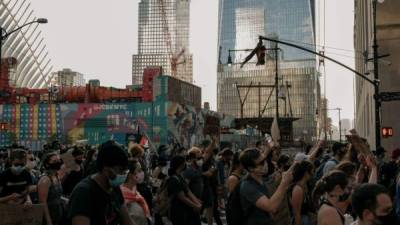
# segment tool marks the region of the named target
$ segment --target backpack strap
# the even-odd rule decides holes
[[[323,198],[320,205],[322,205],[320,206],[324,205],[324,204],[329,206],[335,208],[338,214],[339,215],[342,222],[342,225],[346,224],[345,223],[345,219],[344,215],[342,215],[341,211],[331,204],[328,200],[324,198],[324,200]]]

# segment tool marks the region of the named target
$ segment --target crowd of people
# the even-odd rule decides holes
[[[57,143],[45,147],[43,151],[33,153],[28,149],[15,145],[0,150],[0,204],[4,204],[27,208],[34,204],[39,204],[44,208],[43,224],[50,225],[187,225],[215,224],[220,225],[350,225],[400,224],[400,181],[398,174],[400,167],[400,148],[387,152],[382,148],[371,151],[366,141],[354,134],[346,144],[334,143],[330,146],[321,141],[294,155],[284,154],[278,144],[265,140],[260,140],[243,150],[235,151],[228,147],[220,149],[218,138],[214,136],[189,149],[162,145],[154,149],[134,143],[123,146],[111,140],[95,147],[86,145],[65,146]],[[74,158],[74,164],[64,162],[61,157],[67,153]]]

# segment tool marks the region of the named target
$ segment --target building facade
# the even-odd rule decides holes
[[[17,87],[42,88],[50,85],[52,68],[50,59],[40,29],[40,25],[36,23],[27,26],[27,27],[12,34],[2,43],[2,47],[1,58],[15,58],[17,62],[15,69],[9,76],[10,86]],[[11,32],[24,24],[36,20],[35,14],[30,5],[30,1],[16,0],[2,0],[0,3],[0,27],[7,32]]]
[[[81,86],[85,86],[85,80],[83,74],[71,70],[71,69],[66,68],[62,70],[55,72],[52,73],[53,81],[53,85],[55,85],[65,87]]]
[[[142,0],[139,4],[139,20],[138,43],[138,54],[133,55],[132,78],[132,83],[136,85],[142,83],[142,75],[145,68],[155,66],[162,66],[165,74],[172,75],[171,68],[171,57],[177,57],[182,51],[183,53],[177,60],[177,67],[176,78],[192,83],[193,77],[192,67],[193,63],[189,48],[189,34],[190,12],[190,0],[163,0],[164,4],[160,5],[160,0]],[[166,32],[165,25],[167,25],[168,32]],[[168,41],[172,48],[169,49]],[[164,9],[164,14],[162,9]]]
[[[396,92],[400,91],[400,54],[400,13],[400,2],[395,0],[386,0],[381,4],[377,3],[377,38],[379,49],[379,55],[390,54],[390,56],[379,60],[379,70],[380,92]],[[373,71],[374,68],[373,61],[368,61],[368,58],[373,58],[373,12],[372,1],[355,0],[355,10],[354,43],[356,55],[356,70],[373,80],[374,76]],[[356,113],[354,125],[359,134],[367,139],[371,146],[375,146],[375,134],[374,87],[367,82],[357,77],[356,80],[356,105],[355,107]],[[394,131],[394,136],[386,139],[382,139],[382,146],[389,150],[391,150],[400,146],[400,119],[397,112],[400,110],[400,102],[393,101],[391,102],[382,102],[381,115],[381,127],[392,127]]]
[[[267,63],[263,66],[255,66],[255,57],[241,69],[238,64],[250,53],[245,51],[228,51],[235,50],[254,48],[258,41],[258,35],[273,37],[313,49],[315,45],[315,25],[314,0],[219,0],[219,39],[218,92],[218,111],[227,114],[240,117],[241,107],[239,94],[243,100],[247,90],[243,89],[238,90],[236,85],[274,85],[275,73],[275,67],[274,52],[267,52]],[[294,124],[294,138],[307,136],[308,140],[317,136],[317,122],[316,113],[320,95],[315,56],[295,48],[279,45],[280,51],[278,56],[279,98],[279,116],[290,116],[300,118]],[[243,117],[274,117],[276,103],[275,92],[271,95],[272,88],[250,88],[244,105]],[[229,54],[234,65],[226,65]],[[272,47],[270,43],[264,42],[267,48]],[[261,116],[259,110],[264,111]]]

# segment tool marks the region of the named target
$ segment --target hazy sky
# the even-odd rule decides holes
[[[138,7],[139,0],[118,0],[114,1],[102,0],[32,0],[31,3],[37,17],[48,17],[49,23],[41,26],[53,65],[56,70],[67,68],[83,73],[86,79],[100,79],[102,85],[121,87],[131,83],[132,55],[137,53]],[[202,88],[202,100],[211,102],[211,107],[216,110],[216,85],[218,10],[218,0],[191,0],[191,26],[190,49],[193,54],[194,65],[194,83]],[[333,1],[325,0],[327,12],[326,19],[326,46],[331,47],[326,49],[326,54],[353,67],[354,63],[353,54],[353,10],[354,0],[337,0]],[[327,96],[329,100],[329,108],[339,107],[343,108],[342,118],[353,118],[353,74],[328,62],[326,66],[327,76]],[[337,125],[337,112],[332,110],[333,123]],[[347,51],[337,50],[346,49]]]

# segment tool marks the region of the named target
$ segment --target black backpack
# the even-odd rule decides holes
[[[251,212],[247,213],[243,210],[241,202],[240,191],[243,181],[244,180],[240,180],[240,181],[229,196],[228,198],[226,210],[226,215],[227,225],[244,225],[246,222]],[[250,211],[254,211],[254,207],[250,210]]]

